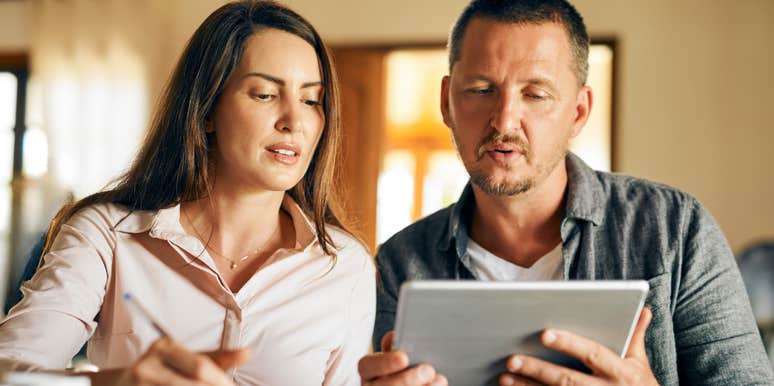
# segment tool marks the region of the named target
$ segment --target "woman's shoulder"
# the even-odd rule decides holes
[[[136,233],[149,229],[159,211],[153,210],[133,210],[123,205],[112,203],[96,203],[84,207],[78,210],[69,217],[65,222],[66,225],[85,232],[92,231],[97,231],[101,233],[113,233],[117,231],[122,232]]]
[[[356,265],[367,269],[374,266],[373,259],[363,241],[340,227],[333,225],[326,225],[326,230],[333,242],[338,261]]]
[[[333,241],[335,245],[335,249],[340,252],[348,251],[349,252],[368,255],[367,249],[363,241],[351,233],[336,225],[326,224],[326,230]]]
[[[76,211],[66,222],[71,225],[81,224],[83,225],[90,224],[94,226],[113,228],[123,220],[134,213],[133,211],[122,205],[111,203],[96,203],[84,207]]]

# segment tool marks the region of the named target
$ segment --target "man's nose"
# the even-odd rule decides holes
[[[503,92],[498,95],[497,102],[492,112],[490,125],[499,132],[504,133],[514,132],[520,128],[523,114],[522,105],[519,94],[514,92]]]

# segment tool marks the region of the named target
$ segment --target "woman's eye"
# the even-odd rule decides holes
[[[322,104],[319,101],[307,99],[302,101],[304,102],[303,103],[309,106],[318,106]]]
[[[264,101],[267,101],[273,98],[273,95],[271,94],[254,94],[252,95],[253,99]]]

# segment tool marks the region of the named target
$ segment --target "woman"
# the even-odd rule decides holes
[[[52,224],[42,265],[34,278],[24,286],[25,297],[0,325],[0,354],[7,369],[61,369],[87,339],[89,359],[105,371],[93,375],[94,384],[259,384],[268,385],[359,384],[356,361],[368,351],[374,316],[374,266],[362,245],[344,230],[335,212],[330,191],[339,137],[337,91],[330,57],[319,36],[306,20],[281,5],[262,1],[244,1],[225,5],[208,17],[193,35],[176,68],[148,136],[134,164],[113,189],[92,195],[61,212]],[[139,302],[163,329],[155,328],[134,304]],[[131,302],[124,301],[124,293],[131,293]]]

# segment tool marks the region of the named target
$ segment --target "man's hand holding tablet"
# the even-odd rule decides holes
[[[597,282],[493,283],[469,282],[407,282],[401,289],[396,323],[397,339],[393,342],[391,332],[383,338],[383,352],[364,357],[360,364],[361,376],[365,385],[441,385],[449,383],[454,385],[587,384],[656,384],[644,348],[644,335],[651,318],[651,312],[642,306],[648,289],[646,282]]]

